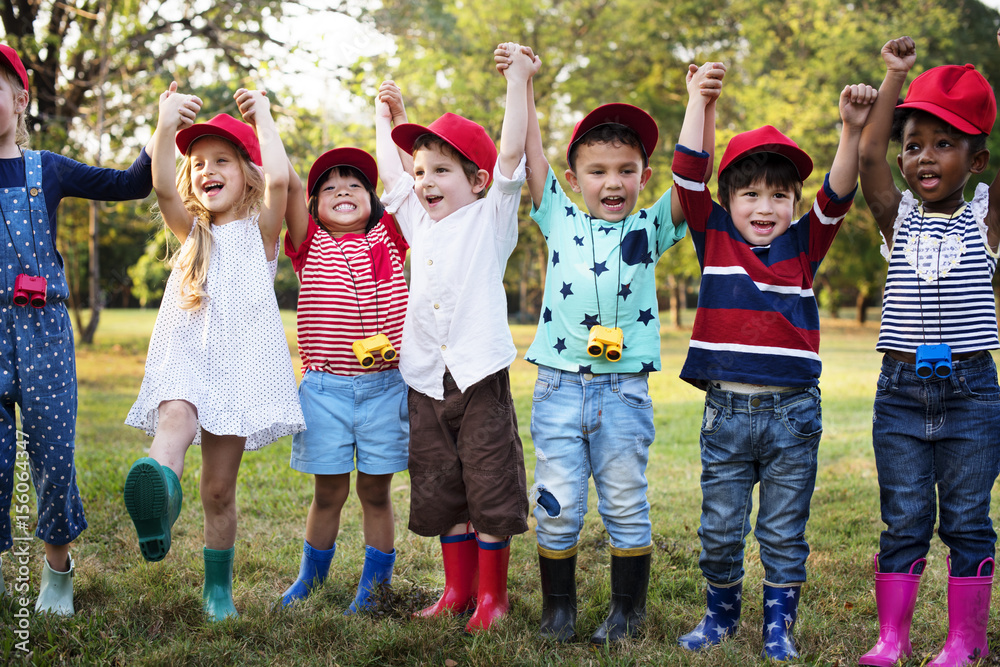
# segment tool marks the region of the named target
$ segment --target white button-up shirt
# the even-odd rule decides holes
[[[517,242],[520,195],[525,178],[525,162],[523,157],[511,179],[505,178],[496,166],[492,185],[486,196],[436,222],[431,219],[413,190],[414,180],[405,173],[383,198],[387,211],[394,215],[410,247],[411,269],[408,306],[404,325],[399,367],[404,379],[410,387],[437,400],[444,398],[443,376],[447,368],[461,391],[511,364],[517,356],[507,321],[507,300],[502,280],[508,259]]]

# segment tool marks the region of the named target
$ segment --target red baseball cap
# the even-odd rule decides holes
[[[378,181],[378,171],[376,161],[365,151],[350,147],[343,147],[330,150],[322,154],[314,163],[310,169],[307,182],[307,194],[311,196],[315,187],[322,182],[327,172],[336,167],[343,166],[353,167],[362,173],[374,191]]]
[[[426,127],[411,123],[400,124],[393,129],[391,135],[394,143],[408,153],[412,154],[414,144],[419,136],[430,133],[438,136],[453,147],[461,154],[489,174],[487,187],[492,180],[498,153],[495,144],[483,127],[459,115],[446,113]]]
[[[228,140],[242,148],[256,165],[261,166],[262,162],[259,142],[253,128],[248,124],[236,119],[225,113],[220,113],[209,121],[195,124],[178,132],[176,136],[176,145],[183,154],[187,154],[189,147],[195,140],[204,136],[217,136]]]
[[[570,139],[566,154],[568,162],[573,147],[587,132],[599,126],[609,124],[620,124],[632,129],[639,137],[643,150],[648,161],[658,141],[658,128],[652,117],[644,111],[632,105],[621,103],[611,103],[597,107],[576,124]]]
[[[0,44],[0,59],[17,74],[21,81],[25,90],[28,90],[29,86],[27,72],[16,50],[11,47],[4,44]]]
[[[809,156],[793,141],[771,125],[766,125],[757,129],[736,135],[730,141],[723,155],[719,168],[719,177],[734,162],[753,153],[764,152],[776,153],[790,160],[796,167],[800,180],[805,181],[813,169],[813,163]]]
[[[963,66],[951,65],[934,67],[917,76],[910,85],[904,102],[897,108],[911,108],[923,110],[945,121],[964,133],[974,135],[990,133],[996,119],[997,111],[996,99],[992,88],[983,75],[971,63]]]

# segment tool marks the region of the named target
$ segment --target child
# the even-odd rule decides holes
[[[345,614],[368,607],[374,585],[391,582],[394,561],[394,520],[389,487],[394,473],[406,470],[409,435],[405,384],[397,368],[407,296],[403,265],[407,247],[375,193],[379,173],[374,158],[356,148],[337,148],[322,154],[309,170],[307,208],[298,177],[290,172],[292,188],[285,216],[288,228],[284,246],[302,283],[297,306],[299,348],[305,374],[298,390],[308,429],[293,436],[291,467],[315,475],[315,495],[309,511],[299,577],[283,594],[283,607],[304,598],[326,578],[335,549],[342,507],[348,496],[356,451],[358,470],[356,488],[364,516],[365,560],[356,597]]]
[[[647,163],[659,137],[656,124],[646,112],[626,104],[608,104],[595,109],[576,125],[569,142],[565,176],[574,192],[581,193],[588,212],[581,211],[563,191],[545,157],[529,79],[526,94],[528,104],[527,179],[533,206],[531,214],[547,240],[549,257],[540,323],[525,360],[539,365],[530,424],[536,453],[534,498],[542,595],[541,635],[565,642],[574,636],[577,609],[575,577],[577,545],[587,509],[588,479],[592,474],[599,499],[598,508],[611,539],[611,599],[608,617],[590,638],[594,644],[609,644],[638,633],[644,617],[652,548],[645,470],[654,436],[653,411],[648,392],[647,374],[660,368],[660,344],[654,271],[660,255],[685,235],[685,226],[673,213],[669,190],[650,208],[631,213],[652,172]],[[502,44],[494,54],[500,70],[515,54]]]
[[[438,602],[419,613],[424,616],[463,612],[477,604],[465,630],[472,633],[486,630],[508,611],[507,578],[510,537],[527,531],[527,501],[523,453],[510,391],[508,367],[517,355],[507,323],[506,299],[502,281],[506,262],[517,241],[517,212],[524,175],[523,159],[526,116],[525,82],[534,65],[527,56],[515,60],[510,72],[499,156],[484,128],[456,114],[446,114],[426,127],[402,123],[390,131],[390,118],[402,107],[401,94],[392,81],[383,82],[376,101],[377,154],[388,193],[383,197],[388,211],[394,213],[411,248],[411,279],[400,369],[409,387],[411,505],[409,529],[421,536],[440,536],[445,572],[445,591]],[[412,155],[415,179],[404,173],[396,145]]]
[[[205,558],[204,610],[211,621],[237,616],[232,597],[232,569],[236,531],[236,479],[244,450],[254,450],[304,428],[291,362],[273,288],[278,242],[288,189],[288,165],[264,92],[238,90],[234,97],[245,115],[252,116],[257,130],[225,113],[177,132],[187,95],[161,96],[152,170],[153,183],[163,221],[182,244],[168,281],[151,339],[142,386],[125,422],[154,436],[148,456],[138,459],[128,472],[123,500],[136,528],[143,557],[150,561],[163,560],[170,548],[171,527],[179,514],[182,500],[180,484],[185,454],[191,444],[202,444],[201,497],[205,518]],[[175,183],[174,134],[178,147],[184,155]]]
[[[38,518],[36,536],[43,541],[45,554],[36,611],[68,616],[74,614],[70,545],[87,526],[76,481],[74,460],[77,392],[72,326],[65,303],[69,293],[61,259],[56,249],[56,210],[63,197],[118,201],[143,198],[151,192],[150,160],[152,142],[126,171],[94,168],[52,152],[29,150],[26,116],[29,99],[27,72],[14,48],[0,44],[0,217],[7,228],[1,246],[5,269],[3,276],[2,331],[19,331],[17,337],[2,336],[3,381],[0,385],[0,430],[4,434],[0,450],[0,554],[12,548],[10,513],[16,473],[17,436],[22,435],[36,491]],[[183,104],[178,112],[192,118],[196,109]],[[17,550],[19,563],[27,564],[27,551]],[[16,423],[15,404],[21,407],[20,431]],[[14,588],[20,596],[25,593],[20,584]],[[0,573],[0,593],[5,589]]]
[[[861,142],[861,185],[884,238],[883,255],[889,262],[877,349],[884,353],[873,410],[873,445],[879,480],[882,519],[885,525],[876,559],[875,590],[881,636],[873,649],[859,659],[862,665],[891,665],[911,654],[909,632],[920,580],[934,528],[936,505],[940,513],[939,537],[949,549],[948,608],[949,631],[942,651],[927,664],[937,666],[965,665],[989,654],[987,631],[996,539],[990,517],[990,499],[1000,462],[1000,389],[993,359],[987,351],[999,347],[992,279],[995,270],[1000,229],[1000,176],[977,186],[971,203],[964,200],[964,189],[970,175],[982,173],[988,165],[987,137],[997,116],[994,90],[972,65],[934,67],[911,82],[904,104],[895,104],[917,53],[909,36],[887,42],[881,52],[887,71]],[[909,190],[900,194],[885,158],[890,138],[903,146],[896,161]]]
[[[702,463],[701,570],[708,581],[706,614],[694,630],[678,639],[681,646],[692,651],[716,644],[737,631],[741,607],[745,537],[750,529],[752,487],[760,481],[760,506],[755,531],[765,572],[764,597],[763,657],[785,660],[799,656],[791,636],[809,549],[804,536],[815,479],[821,428],[818,306],[812,290],[815,274],[853,201],[857,180],[857,154],[861,130],[876,93],[869,85],[846,86],[840,97],[841,137],[833,165],[808,214],[794,220],[794,210],[813,162],[793,141],[769,125],[732,138],[720,162],[717,204],[700,178],[711,161],[704,149],[713,145],[715,108],[725,70],[721,63],[707,63],[700,68],[690,65],[687,80],[689,99],[673,164],[674,180],[702,270],[699,301],[688,355],[680,377],[707,391],[700,443]],[[707,89],[705,81],[716,80],[720,86]]]

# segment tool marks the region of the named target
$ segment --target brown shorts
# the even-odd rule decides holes
[[[508,369],[503,369],[460,392],[450,374],[445,374],[444,397],[440,402],[410,388],[408,395],[410,427],[409,468],[411,491],[409,529],[420,536],[444,535],[454,525],[470,521],[477,531],[497,536],[526,533],[528,507],[524,461],[510,389]]]

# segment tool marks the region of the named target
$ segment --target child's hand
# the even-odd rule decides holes
[[[265,114],[270,114],[270,104],[266,90],[252,91],[242,88],[233,94],[244,121],[255,126],[258,113]]]
[[[914,40],[907,36],[888,41],[881,49],[881,54],[888,71],[898,71],[906,73],[910,70],[915,63],[916,55]]]
[[[402,94],[400,88],[391,80],[387,80],[382,82],[376,95],[376,115],[382,117],[390,119],[394,125],[400,120],[406,122],[406,114]]]
[[[517,45],[513,43],[500,43],[494,53],[495,66],[498,72],[506,76],[505,72],[513,62],[513,47],[518,47],[523,54],[527,56],[530,61],[530,65],[529,78],[534,76],[539,70],[542,64],[540,59],[529,46],[523,45]]]
[[[839,106],[841,118],[845,125],[858,129],[864,126],[869,113],[878,96],[878,90],[869,85],[863,84],[846,85],[841,94]]]
[[[718,62],[706,62],[700,68],[693,64],[689,64],[686,80],[689,98],[694,98],[700,96],[706,98],[706,101],[713,101],[721,95],[723,80],[726,70],[725,64]]]
[[[159,101],[159,123],[173,124],[177,131],[193,124],[202,105],[202,100],[196,96],[177,93],[178,84],[175,80],[170,85],[167,91],[161,94]]]

